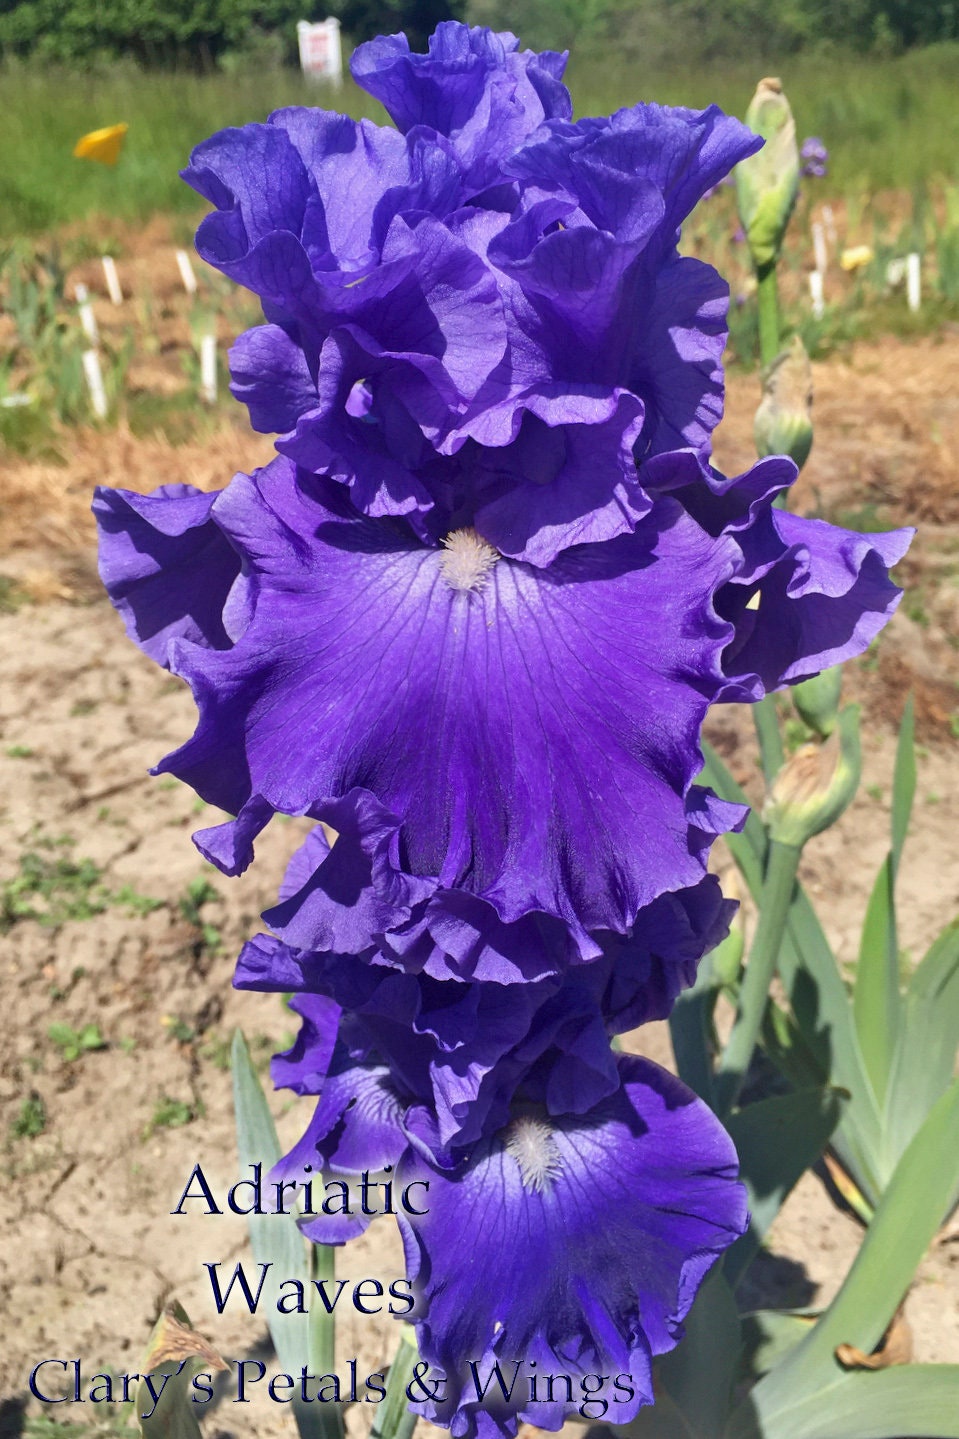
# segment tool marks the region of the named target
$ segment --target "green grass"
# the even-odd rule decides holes
[[[4,145],[0,149],[0,236],[34,233],[97,214],[133,221],[160,212],[181,212],[184,243],[203,204],[177,177],[193,146],[220,127],[264,119],[271,109],[290,104],[314,104],[384,120],[380,106],[349,82],[338,93],[307,83],[295,70],[278,68],[228,74],[143,73],[126,63],[87,73],[31,64],[0,67],[5,119]],[[949,43],[889,59],[799,54],[778,62],[741,62],[655,70],[616,55],[573,57],[568,75],[578,114],[600,113],[644,99],[699,106],[715,101],[732,113],[743,114],[759,74],[779,70],[792,103],[800,137],[818,133],[830,148],[830,177],[819,185],[819,195],[859,193],[959,177],[959,111],[954,98],[959,45]],[[123,119],[130,125],[125,149],[115,170],[72,158],[73,144],[83,132]],[[95,249],[119,249],[107,226],[97,237]]]
[[[193,217],[205,204],[178,178],[193,146],[218,128],[263,119],[275,107],[294,104],[323,104],[355,114],[385,118],[380,106],[350,83],[334,98],[325,88],[309,84],[293,69],[244,74],[144,73],[127,64],[87,73],[48,66],[10,65],[0,70],[5,116],[4,146],[0,147],[0,236],[33,233],[98,214],[122,220],[137,220],[159,212],[186,212]],[[121,158],[115,169],[72,158],[73,145],[82,133],[123,119],[131,126]],[[105,232],[99,249],[120,250]],[[180,239],[188,240],[193,226],[185,222]]]
[[[62,838],[56,841],[36,840],[38,848],[21,854],[17,873],[0,887],[0,931],[4,931],[20,920],[33,919],[53,928],[67,920],[91,918],[107,909],[107,894],[100,883],[101,871],[90,859],[75,860],[69,852],[49,852],[62,845],[69,851],[72,841]],[[46,853],[39,852],[41,846],[47,849]]]
[[[49,1026],[47,1031],[48,1037],[59,1049],[64,1062],[74,1062],[84,1053],[101,1050],[107,1047],[97,1024],[89,1023],[78,1030],[65,1023],[56,1023]]]
[[[42,1097],[34,1093],[23,1100],[19,1111],[11,1123],[11,1135],[15,1138],[36,1138],[45,1131],[47,1120],[47,1113]]]
[[[36,834],[32,838],[32,847],[20,855],[17,872],[0,883],[0,935],[22,920],[34,920],[47,927],[56,927],[69,920],[87,920],[103,913],[112,903],[140,917],[148,915],[162,906],[163,901],[140,894],[127,883],[113,893],[102,884],[102,870],[89,858],[75,858],[73,851],[75,840],[69,835],[53,837]]]
[[[743,116],[758,78],[773,72],[781,77],[794,112],[799,139],[818,134],[830,150],[828,178],[817,182],[817,196],[845,195],[954,179],[959,175],[959,108],[955,101],[955,77],[959,61],[959,44],[950,42],[887,59],[802,53],[771,61],[724,62],[681,70],[654,70],[624,63],[613,53],[603,62],[571,63],[570,82],[578,113],[597,113],[642,99],[701,107],[713,101],[730,113]]]
[[[159,1129],[184,1127],[200,1116],[200,1110],[195,1106],[167,1095],[162,1095],[157,1101],[147,1129],[147,1135]]]

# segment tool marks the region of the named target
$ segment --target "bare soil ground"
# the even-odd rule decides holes
[[[218,1317],[204,1264],[248,1256],[242,1219],[170,1214],[197,1161],[220,1190],[236,1176],[228,1053],[232,1031],[242,1026],[259,1065],[292,1037],[291,1017],[278,998],[236,993],[229,987],[234,957],[268,902],[302,830],[296,821],[270,826],[253,873],[229,882],[205,866],[189,841],[189,831],[218,817],[175,782],[148,778],[147,767],[191,732],[193,707],[182,687],[135,652],[96,585],[88,498],[94,482],[144,489],[175,478],[210,487],[268,457],[269,443],[226,421],[202,441],[178,446],[117,431],[70,433],[67,466],[0,456],[0,597],[9,612],[0,613],[0,891],[7,907],[0,937],[0,1213],[0,1303],[6,1321],[0,1355],[0,1423],[17,1435],[30,1368],[42,1358],[82,1358],[84,1372],[134,1370],[160,1302],[175,1296],[219,1351],[234,1359],[265,1350],[266,1324],[231,1305]],[[849,668],[848,688],[865,704],[865,775],[858,799],[839,825],[810,845],[803,876],[843,961],[853,963],[866,896],[886,846],[895,727],[908,689],[916,692],[921,744],[916,810],[901,876],[901,932],[914,959],[959,909],[959,847],[955,842],[959,771],[959,490],[953,457],[959,441],[959,337],[946,333],[934,341],[866,347],[816,369],[816,447],[799,489],[798,508],[864,528],[918,522],[920,533],[902,572],[908,599],[873,652]],[[835,1292],[856,1251],[862,1231],[807,1174],[780,1216],[760,1265],[757,1294],[765,1303],[822,1304]],[[922,1265],[906,1305],[918,1360],[959,1362],[959,1228],[947,1228]],[[403,1274],[401,1250],[389,1221],[381,1221],[339,1256],[342,1275],[389,1279]],[[749,463],[756,377],[733,376],[717,457],[728,470]],[[382,1366],[395,1341],[386,1322],[350,1312],[338,1333],[340,1363],[356,1355],[363,1375]],[[223,1403],[210,1418],[210,1433],[293,1435],[292,1417],[262,1398],[246,1408]],[[716,718],[715,732],[740,779],[759,797],[748,716],[730,710]],[[270,1096],[282,1135],[291,1141],[306,1123],[306,1103]],[[671,1059],[665,1026],[651,1026],[629,1043],[667,1064]]]

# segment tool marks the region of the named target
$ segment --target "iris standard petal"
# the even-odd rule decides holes
[[[515,35],[449,22],[440,24],[430,40],[428,55],[412,53],[405,35],[382,36],[356,48],[349,64],[355,81],[382,102],[401,132],[423,125],[451,139],[466,168],[474,192],[496,178],[498,160],[517,147],[547,118],[569,119],[572,108],[569,93],[561,82],[566,57],[552,52],[519,52]]]

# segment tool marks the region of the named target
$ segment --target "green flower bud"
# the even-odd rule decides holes
[[[851,705],[842,711],[832,735],[823,743],[806,745],[796,752],[778,774],[766,803],[763,816],[771,839],[800,849],[811,838],[837,821],[855,795],[861,775],[861,758],[859,732],[859,705]]]
[[[791,693],[794,705],[803,722],[824,740],[831,735],[837,723],[839,702],[842,684],[842,666],[834,666],[792,687]]]
[[[759,457],[775,454],[787,454],[801,470],[810,452],[813,438],[813,427],[811,415],[813,392],[810,362],[801,338],[796,334],[787,349],[783,350],[763,372],[763,395],[754,420],[754,438]]]
[[[767,142],[760,151],[740,163],[735,170],[739,214],[756,268],[761,269],[775,263],[779,255],[784,234],[798,194],[800,163],[793,116],[779,79],[770,77],[760,81],[745,117],[747,124]]]

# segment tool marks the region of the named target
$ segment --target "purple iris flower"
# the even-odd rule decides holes
[[[564,550],[550,566],[536,567],[499,554],[468,527],[428,544],[400,519],[359,514],[342,488],[279,459],[252,477],[238,476],[217,499],[176,491],[145,498],[107,489],[99,497],[104,578],[137,642],[190,682],[201,714],[194,738],[159,764],[237,818],[198,835],[200,850],[229,874],[247,867],[256,835],[276,811],[325,819],[342,838],[269,918],[278,935],[299,949],[361,953],[373,943],[413,957],[428,936],[437,942],[436,977],[529,980],[599,956],[603,931],[626,935],[646,904],[701,879],[707,847],[739,817],[696,786],[700,727],[710,701],[748,699],[863,651],[899,598],[887,572],[908,543],[908,532],[868,537],[775,511],[771,500],[796,474],[790,461],[772,458],[727,481],[692,450],[654,457],[641,470],[652,508],[628,535]],[[518,946],[504,940],[510,925],[552,922],[564,938]]]
[[[417,1304],[413,1316],[421,1355],[446,1376],[447,1388],[423,1412],[458,1435],[513,1432],[521,1419],[552,1430],[573,1412],[624,1423],[653,1398],[651,1359],[675,1347],[699,1285],[720,1254],[746,1228],[746,1207],[732,1143],[711,1111],[672,1076],[642,1058],[613,1056],[606,1091],[578,1110],[553,1113],[531,1088],[515,1095],[507,1116],[452,1169],[437,1167],[414,1129],[401,1085],[377,1056],[338,1035],[336,1005],[312,994],[292,1001],[304,1020],[294,1049],[274,1060],[274,1081],[301,1094],[321,1093],[316,1113],[305,1138],[275,1167],[274,1179],[301,1180],[323,1168],[324,1178],[347,1185],[365,1172],[415,1185],[425,1213],[397,1215]],[[336,1201],[302,1223],[306,1233],[318,1242],[345,1243],[372,1222],[360,1213],[342,1214]],[[580,1408],[587,1398],[606,1398],[608,1409]],[[606,1376],[607,1389],[590,1395],[596,1374]],[[569,1382],[547,1386],[548,1374],[567,1375]]]
[[[640,910],[660,894],[699,882],[712,838],[740,817],[695,787],[702,717],[726,683],[720,659],[734,628],[715,614],[715,595],[734,573],[740,555],[735,540],[710,536],[668,495],[630,532],[605,543],[576,546],[542,569],[501,557],[471,531],[453,532],[442,546],[423,543],[403,522],[359,515],[339,485],[300,473],[282,458],[252,477],[238,476],[211,506],[202,547],[220,535],[221,555],[200,614],[181,615],[194,592],[173,565],[167,616],[158,611],[153,542],[143,500],[110,491],[101,495],[107,584],[124,604],[131,634],[152,647],[168,632],[166,664],[190,682],[201,713],[196,735],[159,765],[238,818],[199,837],[202,852],[231,873],[252,859],[252,840],[275,811],[325,818],[343,837],[316,875],[275,917],[284,938],[298,947],[358,952],[383,934],[415,941],[418,926],[441,932],[445,950],[480,975],[495,963],[478,938],[534,914],[561,921],[578,960],[597,956],[596,931],[628,932]],[[189,530],[181,541],[186,555],[202,542]],[[168,508],[184,500],[156,499],[162,527]],[[141,588],[149,601],[142,626],[136,606]],[[219,614],[220,635],[208,645],[198,632],[213,631]]]
[[[518,1107],[507,1128],[477,1147],[463,1171],[453,1176],[438,1174],[410,1149],[397,1166],[400,1184],[430,1178],[428,1215],[400,1217],[407,1268],[425,1312],[416,1326],[420,1353],[450,1379],[443,1403],[424,1406],[429,1418],[449,1426],[455,1436],[515,1431],[518,1419],[554,1430],[570,1415],[626,1423],[654,1399],[651,1360],[676,1346],[699,1286],[720,1255],[745,1229],[748,1217],[733,1144],[711,1111],[673,1076],[639,1057],[618,1056],[619,1089],[583,1115],[550,1119],[536,1106]],[[582,1406],[586,1397],[606,1399],[608,1408]]]
[[[552,52],[520,52],[514,35],[449,22],[440,24],[430,40],[427,55],[411,53],[406,35],[381,36],[357,48],[351,59],[352,77],[381,103],[403,135],[421,126],[449,139],[464,170],[467,186],[478,193],[500,179],[499,167],[504,157],[521,145],[545,120],[572,118],[571,98],[562,81],[567,56]]]
[[[828,169],[828,151],[824,143],[819,137],[812,136],[803,141],[800,151],[800,158],[802,162],[801,174],[808,178],[820,178],[826,176]]]
[[[486,1134],[505,1124],[516,1092],[545,1105],[550,1114],[581,1113],[618,1086],[609,1037],[668,1015],[679,991],[694,982],[698,960],[725,935],[733,905],[722,898],[717,879],[709,874],[693,887],[661,896],[645,909],[629,935],[601,934],[598,958],[557,972],[557,964],[570,944],[561,924],[531,915],[513,925],[489,924],[483,935],[491,976],[451,978],[458,960],[442,951],[443,936],[461,937],[453,926],[436,925],[437,939],[420,923],[417,942],[395,934],[357,954],[297,949],[273,935],[261,935],[245,946],[236,969],[238,987],[328,998],[342,1010],[340,1033],[355,1057],[377,1056],[387,1065],[396,1088],[408,1097],[402,1122],[408,1138],[436,1164],[449,1167]],[[344,841],[342,832],[331,849],[319,825],[293,858],[281,889],[281,900],[293,896],[318,866],[329,865]],[[328,884],[330,891],[358,893],[364,878],[348,876],[349,857]],[[277,928],[276,909],[264,917]]]
[[[721,413],[727,287],[711,267],[676,253],[680,225],[704,192],[760,143],[744,126],[713,108],[700,112],[642,104],[606,119],[571,122],[561,56],[518,54],[514,38],[451,23],[439,28],[428,56],[411,56],[402,36],[361,45],[352,61],[355,78],[388,106],[398,131],[314,110],[278,110],[267,123],[222,132],[197,147],[184,177],[216,207],[199,228],[200,255],[261,297],[268,324],[241,336],[231,355],[235,393],[248,405],[255,428],[278,434],[278,448],[304,468],[348,486],[353,505],[370,516],[405,516],[421,538],[434,540],[467,523],[499,552],[544,567],[568,546],[629,532],[650,506],[637,481],[635,455],[706,442]]]
[[[709,704],[761,695],[863,651],[899,597],[889,575],[910,534],[860,535],[774,509],[796,468],[780,457],[728,479],[709,466],[707,445],[721,412],[727,288],[711,268],[677,253],[679,228],[699,199],[760,142],[722,112],[643,106],[573,123],[561,57],[520,52],[514,38],[451,23],[440,27],[423,57],[395,36],[359,48],[353,74],[389,111],[395,130],[316,110],[288,109],[199,145],[185,177],[214,206],[197,235],[201,256],[261,297],[266,323],[242,335],[231,355],[234,388],[257,429],[276,435],[277,459],[214,495],[170,484],[151,495],[98,491],[102,578],[135,643],[190,685],[199,711],[195,735],[159,764],[233,817],[195,837],[200,850],[229,875],[251,864],[255,839],[276,812],[317,820],[236,971],[240,987],[292,993],[303,1024],[293,1049],[274,1062],[274,1081],[318,1100],[308,1131],[278,1168],[284,1177],[384,1170],[431,1187],[428,1213],[401,1219],[422,1355],[451,1379],[429,1414],[461,1437],[514,1430],[520,1418],[555,1429],[569,1413],[624,1423],[652,1398],[650,1359],[675,1345],[703,1274],[746,1224],[731,1144],[712,1114],[671,1076],[612,1050],[611,1037],[668,1011],[728,924],[730,907],[705,869],[710,844],[745,814],[698,785],[701,727]],[[340,1244],[361,1230],[365,1216],[311,1218],[310,1237]],[[589,1394],[596,1375],[621,1377],[616,1394]],[[571,1385],[534,1390],[552,1372]]]

